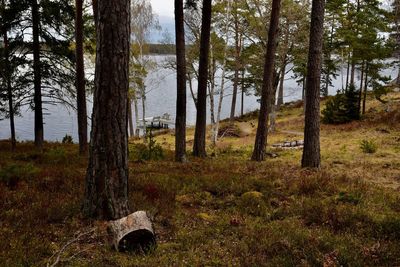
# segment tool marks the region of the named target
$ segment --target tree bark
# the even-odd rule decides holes
[[[11,151],[15,151],[16,147],[16,138],[15,129],[14,110],[13,95],[11,81],[11,71],[9,53],[9,45],[7,29],[4,24],[3,26],[3,31],[4,51],[4,55],[6,67],[6,73],[5,77],[6,81],[7,95],[9,110],[10,134],[11,132]]]
[[[270,26],[268,36],[267,50],[265,58],[264,72],[262,90],[260,112],[258,120],[258,125],[254,148],[252,156],[252,160],[256,161],[260,161],[264,160],[265,156],[267,140],[268,122],[268,111],[271,104],[271,100],[273,88],[273,82],[275,58],[275,53],[277,46],[278,31],[281,2],[280,0],[273,0],[272,5],[271,17],[270,22]]]
[[[244,112],[244,103],[245,87],[244,81],[245,71],[243,67],[242,69],[242,73],[241,80],[242,78],[241,91],[241,115],[243,118]]]
[[[135,127],[136,125],[135,132],[135,137],[139,137],[140,133],[139,126],[139,113],[138,102],[136,94],[136,91],[135,91],[132,96],[133,96],[134,109],[135,115]]]
[[[346,84],[345,91],[347,92],[349,84],[350,68],[350,52],[348,52],[348,56],[347,69],[346,80]]]
[[[363,86],[365,67],[364,69],[365,63],[365,61],[363,61],[361,67],[361,72],[360,87],[359,92],[358,107],[359,115],[361,112],[361,104],[362,98]]]
[[[35,147],[42,151],[44,138],[43,119],[42,101],[41,82],[41,74],[40,51],[39,34],[40,20],[39,9],[38,5],[37,0],[31,0],[32,16],[32,26],[33,48],[33,60],[34,82],[34,121],[35,143]]]
[[[304,146],[302,160],[302,167],[320,168],[321,163],[320,156],[320,84],[322,61],[322,54],[324,25],[324,15],[325,1],[317,0],[313,0],[312,3],[311,22],[310,33],[310,40],[307,75],[306,103],[304,139]]]
[[[208,62],[210,39],[211,22],[212,2],[211,0],[203,0],[202,21],[200,43],[199,75],[198,88],[197,108],[196,123],[194,141],[193,151],[193,155],[197,157],[205,157],[206,155],[205,143],[206,131],[206,117],[207,91],[208,69]]]
[[[278,93],[277,108],[279,110],[281,106],[282,105],[283,105],[284,82],[286,70],[286,56],[285,54],[281,70],[281,73],[279,87]]]
[[[231,123],[234,120],[235,116],[237,97],[239,82],[240,61],[240,55],[241,49],[239,33],[239,24],[237,10],[237,3],[235,0],[235,7],[236,9],[234,22],[235,28],[235,66],[234,73],[233,90],[231,107],[230,120]]]
[[[76,79],[77,101],[78,126],[79,148],[79,153],[83,155],[87,153],[87,147],[88,143],[87,136],[87,109],[86,104],[85,81],[84,63],[83,38],[83,0],[76,0],[76,16],[75,20],[76,40]]]
[[[128,117],[129,131],[129,135],[130,137],[134,137],[135,135],[133,123],[132,108],[131,109],[132,105],[132,101],[129,97],[128,100]]]
[[[109,234],[110,234],[109,238],[110,242],[114,249],[120,252],[142,252],[147,253],[154,249],[156,245],[156,241],[152,223],[149,217],[145,211],[138,211],[118,220],[110,221],[108,225]]]
[[[363,100],[362,109],[362,115],[364,115],[366,111],[366,101],[368,86],[368,70],[369,68],[368,63],[366,63],[365,72],[364,90]]]
[[[186,69],[185,46],[184,14],[184,10],[183,9],[184,5],[183,0],[175,0],[175,22],[176,44],[176,51],[177,73],[177,95],[176,110],[175,133],[175,160],[179,162],[186,162]]]
[[[130,0],[116,0],[114,1],[98,1],[98,22],[96,26],[96,40],[97,38],[94,101],[89,161],[86,178],[85,196],[83,206],[84,214],[89,217],[101,219],[118,219],[129,214],[128,199],[128,139],[127,128],[128,116],[127,112],[129,80],[129,61],[130,11]]]

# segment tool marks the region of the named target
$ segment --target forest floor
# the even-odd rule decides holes
[[[114,252],[106,241],[106,223],[84,219],[80,211],[84,188],[85,169],[88,159],[77,155],[77,145],[52,143],[46,145],[43,153],[36,153],[32,143],[19,143],[16,153],[11,153],[7,141],[0,141],[0,266],[50,266],[56,262],[62,266],[400,266],[400,94],[392,93],[386,98],[391,101],[385,105],[371,98],[367,102],[367,113],[361,121],[340,125],[322,125],[321,136],[322,170],[316,171],[300,168],[301,150],[287,150],[269,147],[269,151],[277,155],[259,163],[250,161],[256,128],[256,113],[236,119],[233,136],[225,135],[215,147],[208,146],[208,159],[196,159],[189,156],[189,163],[180,164],[173,161],[173,133],[157,136],[154,141],[162,147],[162,154],[157,160],[143,161],[146,148],[139,139],[130,141],[130,202],[132,210],[147,210],[153,219],[158,241],[157,249],[148,256]],[[302,139],[303,118],[301,106],[285,107],[279,112],[275,132],[268,137],[269,144]],[[362,140],[370,141],[378,146],[376,153],[364,153],[360,147]],[[188,129],[188,151],[192,149],[193,129]]]

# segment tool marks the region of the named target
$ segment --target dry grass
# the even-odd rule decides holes
[[[385,107],[371,100],[367,103],[374,108],[363,121],[340,125],[322,127],[321,140],[323,167],[321,171],[302,170],[299,166],[301,150],[273,150],[279,157],[259,163],[249,161],[255,132],[255,114],[238,120],[238,126],[253,129],[249,135],[239,138],[231,137],[223,138],[216,147],[208,147],[209,158],[202,160],[189,157],[189,163],[179,164],[173,162],[173,133],[157,136],[156,141],[163,146],[165,159],[157,161],[140,161],[136,158],[139,141],[132,141],[130,169],[130,201],[132,210],[148,210],[154,220],[158,241],[158,250],[147,256],[116,253],[106,243],[105,223],[83,219],[80,209],[83,193],[86,158],[77,157],[77,145],[46,144],[44,154],[36,153],[31,143],[18,144],[17,153],[11,154],[7,142],[0,142],[0,262],[0,266],[43,266],[70,241],[75,240],[60,255],[60,266],[299,266],[393,266],[400,265],[400,164],[398,154],[400,150],[400,130],[398,124],[388,124],[386,120],[376,120],[372,113],[387,118]],[[269,136],[269,144],[288,140],[298,140],[302,137],[284,131],[302,131],[301,109],[282,109],[278,118],[277,131]],[[365,154],[360,148],[360,142],[365,139],[374,141],[379,147],[375,154]],[[188,140],[192,139],[193,129],[188,130]],[[96,229],[88,235],[81,234]]]

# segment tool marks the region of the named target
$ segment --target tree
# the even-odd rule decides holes
[[[272,5],[270,24],[268,35],[268,39],[267,50],[265,57],[264,73],[263,80],[261,100],[261,104],[258,121],[258,125],[254,148],[252,156],[252,160],[256,161],[260,161],[264,160],[266,150],[267,136],[268,116],[268,112],[271,104],[271,100],[273,87],[273,81],[275,58],[275,53],[277,45],[278,31],[280,8],[281,0],[273,0]]]
[[[111,3],[106,1],[98,1],[97,37],[94,103],[92,121],[91,141],[89,151],[89,161],[86,178],[85,196],[83,206],[83,210],[86,216],[95,218],[110,219],[117,219],[125,216],[129,213],[128,200],[128,148],[127,121],[129,77],[130,21],[130,0],[116,0]]]
[[[83,0],[76,0],[75,32],[76,46],[76,85],[77,103],[78,125],[79,146],[79,150],[80,154],[85,154],[87,151],[87,113],[86,104],[85,81],[84,63],[83,40]]]
[[[199,157],[205,157],[206,155],[205,143],[206,131],[206,115],[207,93],[208,67],[210,39],[211,24],[212,4],[212,0],[203,0],[202,13],[202,21],[200,43],[199,77],[198,82],[198,91],[197,106],[196,123],[194,141],[193,151],[193,155]]]
[[[4,113],[9,119],[10,124],[11,148],[13,152],[16,148],[15,117],[17,115],[20,104],[20,99],[26,92],[25,88],[21,87],[20,72],[19,74],[20,69],[25,67],[26,61],[23,56],[18,55],[17,51],[21,46],[21,32],[17,30],[20,25],[19,19],[26,8],[23,3],[19,2],[2,0],[0,3],[0,36],[3,42],[3,46],[0,49],[0,103],[4,101],[4,107],[0,106],[0,113]]]
[[[184,7],[183,0],[175,0],[175,22],[176,44],[176,51],[177,73],[177,93],[176,112],[175,135],[175,160],[181,162],[186,161],[186,70],[185,47],[184,15]]]
[[[324,26],[324,21],[325,1],[317,0],[313,0],[312,3],[310,37],[310,42],[308,59],[307,74],[306,104],[305,115],[304,146],[302,160],[302,167],[320,168],[320,88],[323,40]]]
[[[41,77],[40,51],[39,33],[40,23],[40,17],[39,8],[37,0],[31,0],[32,18],[32,27],[33,49],[33,62],[34,84],[34,109],[35,115],[34,122],[35,142],[35,146],[40,149],[42,149],[44,139],[43,118],[42,102]]]
[[[146,129],[145,121],[146,109],[146,85],[145,80],[150,70],[155,68],[156,63],[144,54],[148,48],[148,40],[151,29],[160,29],[157,17],[153,12],[151,4],[148,0],[133,0],[131,3],[131,50],[130,68],[131,88],[129,102],[131,106],[132,99],[135,106],[136,126],[139,124],[139,117],[136,111],[138,110],[137,103],[137,99],[141,98],[142,106],[142,111],[143,129]]]

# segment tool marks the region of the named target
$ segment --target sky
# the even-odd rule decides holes
[[[174,0],[150,0],[151,4],[152,4],[153,12],[158,14],[161,17],[168,17],[173,18],[174,14]]]

